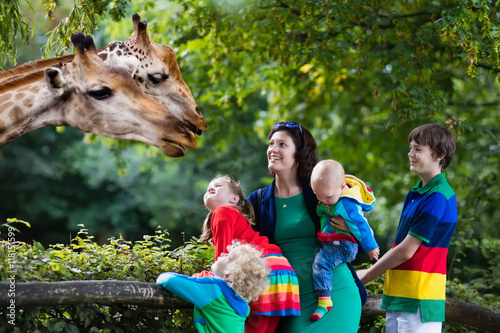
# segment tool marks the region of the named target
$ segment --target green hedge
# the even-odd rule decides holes
[[[45,248],[36,241],[32,245],[15,241],[16,230],[12,223],[27,223],[13,219],[5,225],[7,232],[2,234],[6,239],[0,241],[0,275],[2,282],[7,282],[14,269],[16,282],[39,281],[103,280],[128,280],[154,283],[160,273],[168,271],[191,275],[204,269],[208,269],[213,261],[213,248],[198,243],[194,240],[188,242],[182,247],[171,250],[167,231],[159,229],[151,236],[145,236],[142,241],[131,242],[121,238],[110,238],[108,244],[97,245],[86,229],[82,229],[69,245],[58,244]],[[0,308],[0,332],[192,332],[192,310],[175,311],[155,309],[136,306],[108,306],[87,304],[46,308],[42,307],[35,308],[16,309],[15,326],[10,325],[5,309]]]

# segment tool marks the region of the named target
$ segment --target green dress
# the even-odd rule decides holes
[[[281,248],[283,254],[288,260],[294,269],[299,281],[301,316],[293,317],[282,317],[278,332],[292,333],[296,332],[305,333],[309,332],[322,333],[326,332],[347,333],[358,331],[361,314],[361,302],[358,288],[347,265],[343,264],[334,269],[332,281],[333,289],[331,294],[333,305],[332,309],[322,318],[314,323],[309,318],[317,307],[317,297],[313,288],[312,275],[312,266],[315,256],[319,249],[314,226],[306,210],[303,193],[289,198],[283,198],[275,197],[276,211],[275,243]]]

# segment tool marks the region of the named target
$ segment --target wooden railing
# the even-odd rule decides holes
[[[100,280],[89,280],[85,281],[49,282],[15,282],[15,304],[16,308],[43,306],[52,306],[76,304],[100,304],[105,305],[124,304],[138,305],[152,308],[175,309],[190,309],[194,305],[179,298],[156,284],[132,281]],[[500,313],[490,309],[453,299],[446,299],[446,320],[469,325],[484,330],[494,332],[500,329]],[[369,295],[367,301],[362,310],[363,316],[385,315],[385,311],[380,309],[381,295]],[[11,305],[12,299],[7,296],[12,288],[10,283],[0,283],[0,306],[5,307]]]

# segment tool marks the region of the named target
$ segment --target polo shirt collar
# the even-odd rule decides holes
[[[415,192],[419,194],[424,194],[426,193],[437,186],[437,185],[446,181],[445,173],[441,173],[436,176],[424,186],[422,188],[422,180],[421,180],[412,188],[412,192]]]

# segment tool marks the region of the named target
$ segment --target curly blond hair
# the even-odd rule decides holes
[[[257,299],[269,286],[269,281],[266,279],[270,272],[266,260],[261,258],[262,252],[252,245],[235,240],[232,244],[227,247],[229,253],[223,253],[213,265],[212,269],[215,273],[226,281],[232,289],[236,291],[242,298],[248,301]]]

